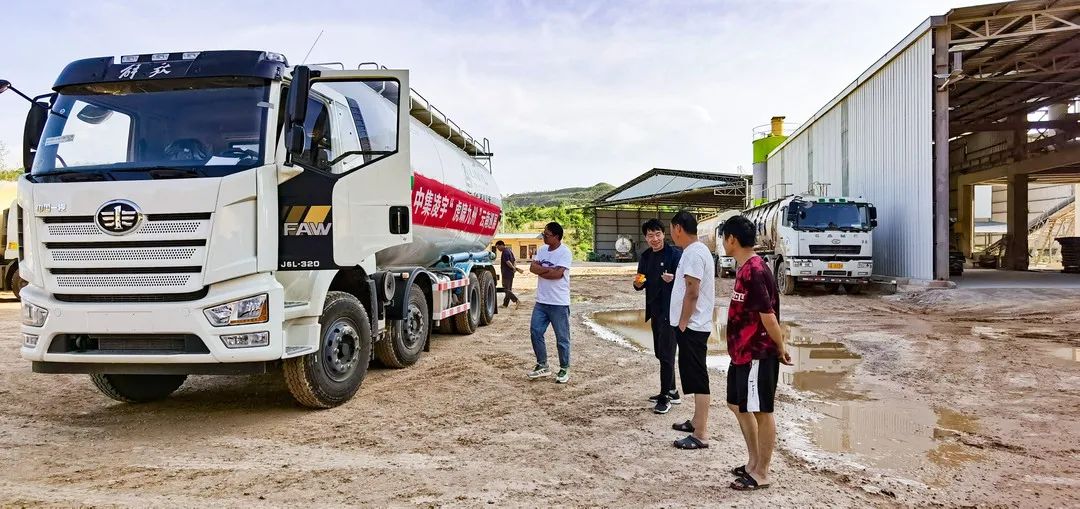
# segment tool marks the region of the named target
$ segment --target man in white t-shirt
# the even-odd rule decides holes
[[[537,360],[536,367],[527,375],[531,380],[550,375],[545,337],[549,323],[555,332],[560,368],[555,381],[562,384],[569,382],[570,348],[570,268],[572,261],[572,254],[569,248],[562,243],[563,229],[558,222],[547,223],[542,235],[546,246],[537,252],[529,270],[539,278],[536,293],[536,301],[531,319],[530,330],[532,345]]]
[[[674,446],[681,449],[707,449],[707,417],[711,398],[710,394],[708,370],[706,363],[707,341],[713,330],[713,316],[715,301],[715,266],[712,255],[707,247],[697,239],[697,220],[689,211],[681,210],[671,219],[671,236],[676,245],[684,250],[677,268],[670,302],[669,319],[674,329],[678,350],[678,364],[682,387],[685,394],[694,394],[694,414],[692,420],[673,425],[674,430],[692,433],[674,442]]]

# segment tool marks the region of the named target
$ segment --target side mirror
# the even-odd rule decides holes
[[[305,66],[297,66],[293,71],[286,104],[285,119],[285,142],[287,150],[293,155],[303,154],[306,144],[306,134],[303,127],[305,119],[310,89],[311,69]]]
[[[869,219],[873,220],[877,220],[877,215],[876,208],[877,207],[871,206],[869,207],[868,208],[868,213]]]
[[[36,152],[49,115],[49,108],[48,104],[40,102],[35,102],[28,113],[24,126],[23,141],[23,165],[24,171],[28,172],[31,170]]]
[[[79,110],[81,111],[77,114],[77,118],[89,124],[96,125],[103,123],[114,114],[112,110],[89,104]]]

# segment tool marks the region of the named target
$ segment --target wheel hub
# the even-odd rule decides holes
[[[420,309],[415,306],[410,306],[408,312],[405,323],[403,342],[406,347],[412,347],[422,340],[424,329],[423,318],[423,314]]]
[[[323,339],[323,355],[328,376],[337,381],[342,381],[349,376],[359,361],[360,347],[360,339],[356,329],[350,321],[342,319],[334,322],[327,330]]]

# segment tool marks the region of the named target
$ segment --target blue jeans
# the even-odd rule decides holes
[[[570,362],[570,306],[565,306],[536,303],[531,317],[530,330],[533,349],[537,359],[537,363],[546,366],[548,356],[544,337],[549,324],[554,330],[559,358],[560,368],[569,368]]]

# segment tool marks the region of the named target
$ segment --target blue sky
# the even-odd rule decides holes
[[[310,1],[306,2],[256,1],[57,1],[49,3],[8,0],[0,21],[5,43],[0,48],[0,75],[30,95],[47,91],[58,72],[71,60],[88,57],[167,51],[223,49],[263,49],[282,53],[298,64],[321,29],[324,33],[308,62],[340,61],[349,65],[369,61],[411,70],[412,85],[473,135],[491,138],[497,178],[504,193],[590,185],[600,181],[619,184],[653,167],[732,172],[751,167],[751,129],[778,114],[797,122],[810,116],[928,16],[944,14],[949,8],[985,2],[924,0],[645,1]],[[18,164],[26,103],[10,93],[0,95],[0,141],[8,147],[7,165]]]

